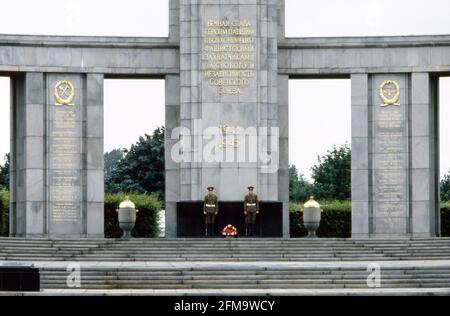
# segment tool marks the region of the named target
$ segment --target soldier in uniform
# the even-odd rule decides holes
[[[253,185],[248,187],[248,192],[245,196],[244,201],[244,212],[245,218],[246,236],[254,236],[256,232],[255,229],[256,216],[259,212],[259,204],[257,195],[254,193],[254,189]]]
[[[214,187],[209,187],[207,188],[208,192],[204,199],[204,206],[203,210],[205,217],[205,236],[210,237],[214,236],[214,230],[215,218],[218,213],[218,199],[215,193],[214,192]]]

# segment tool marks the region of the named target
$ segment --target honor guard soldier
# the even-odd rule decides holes
[[[207,188],[208,192],[204,199],[204,206],[203,210],[205,217],[205,236],[210,237],[214,236],[215,217],[218,213],[218,199],[215,193],[214,192],[214,187],[209,187]]]
[[[254,187],[249,185],[248,189],[248,193],[245,195],[244,202],[245,227],[246,229],[246,236],[254,236],[255,234],[255,228],[256,216],[259,212],[259,204],[257,195],[254,192]]]

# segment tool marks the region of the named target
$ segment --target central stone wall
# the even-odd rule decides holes
[[[171,202],[202,200],[208,186],[214,186],[221,201],[242,201],[248,185],[253,185],[261,200],[272,201],[279,201],[278,188],[279,155],[278,148],[279,136],[278,127],[277,76],[278,1],[241,0],[237,1],[199,1],[181,0],[180,8],[180,126],[190,132],[190,135],[181,135],[183,160],[178,164],[180,180],[167,177],[170,186],[179,186],[179,192]],[[255,135],[239,138],[236,133],[241,129],[249,133],[256,131]],[[241,151],[246,153],[245,159],[238,158]],[[209,157],[204,153],[212,153],[213,157]],[[168,232],[175,231],[169,227]]]

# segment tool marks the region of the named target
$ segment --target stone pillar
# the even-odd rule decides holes
[[[15,116],[16,108],[15,103],[16,101],[14,97],[16,94],[17,79],[11,78],[10,83],[10,165],[9,194],[10,203],[9,208],[9,235],[14,237],[16,229],[16,217],[11,214],[16,211],[16,186],[15,182],[17,177],[15,172],[16,168],[15,163],[15,137],[17,133],[15,124]]]
[[[179,33],[180,29],[179,28],[179,10],[180,0],[169,0],[169,41],[173,43],[179,43],[180,34]]]
[[[12,113],[11,177],[10,235],[20,237],[26,236],[35,237],[44,237],[47,230],[47,225],[46,181],[45,138],[47,133],[45,124],[46,118],[45,95],[45,77],[43,73],[27,73],[13,78],[14,91]]]
[[[411,234],[415,237],[432,237],[440,235],[440,225],[439,194],[438,185],[439,181],[438,150],[438,136],[439,132],[438,125],[436,79],[431,79],[428,73],[411,73],[411,205]]]
[[[283,202],[283,237],[288,239],[290,235],[289,208],[289,75],[278,75],[278,121],[280,128],[280,139],[279,143],[280,149],[280,164],[278,174],[278,192],[279,200]]]
[[[369,101],[370,90],[369,85],[369,76],[366,74],[351,74],[351,131],[352,135],[351,146],[352,151],[351,170],[351,187],[352,209],[352,237],[367,237],[372,233],[371,228],[370,221],[372,217],[372,202],[369,190],[369,182],[371,178],[371,170],[369,164],[369,147],[370,143],[369,124],[371,121],[371,116]]]
[[[172,238],[177,237],[177,203],[180,199],[180,164],[174,161],[171,156],[172,149],[176,142],[175,140],[171,139],[171,135],[174,128],[180,126],[180,75],[167,75],[165,78],[165,139],[165,228],[165,237]],[[169,41],[175,43],[180,43],[180,0],[169,0]]]
[[[280,8],[278,1],[237,0],[233,2],[181,0],[179,6],[180,30],[180,126],[189,132],[189,136],[179,137],[191,145],[182,147],[183,160],[179,165],[179,177],[180,189],[177,201],[198,201],[202,200],[208,186],[215,186],[220,201],[242,201],[248,185],[253,185],[261,201],[280,201],[278,181],[288,179],[278,174],[279,161],[278,100],[277,46],[279,21],[278,14]],[[240,137],[241,143],[237,144],[232,137],[223,137],[229,130],[233,131],[239,127],[247,132],[256,131],[251,137]],[[241,160],[238,156],[241,149],[247,149],[247,159]],[[206,161],[204,153],[218,153],[211,161]],[[255,144],[249,156],[250,140]],[[268,135],[270,140],[260,136],[264,133]],[[215,135],[210,134],[212,130],[219,131]],[[227,21],[235,25],[226,25]],[[236,71],[243,75],[235,75]],[[271,143],[271,135],[275,142]],[[209,147],[215,141],[215,146]]]
[[[191,133],[192,152],[186,153],[192,157],[192,162],[181,163],[180,168],[181,186],[180,199],[187,201],[201,200],[208,185],[216,187],[222,201],[233,201],[242,200],[248,185],[253,184],[261,199],[273,201],[278,201],[278,178],[277,171],[271,174],[264,171],[266,167],[257,162],[201,162],[203,146],[202,139],[203,131],[209,127],[236,126],[244,128],[278,127],[277,80],[277,40],[278,34],[277,21],[278,1],[249,1],[239,0],[227,5],[218,0],[201,3],[189,0],[180,0],[180,79],[181,89],[180,112],[180,125],[189,129]],[[209,70],[237,70],[232,68],[224,68],[212,66],[215,62],[204,57],[208,53],[215,53],[205,49],[212,45],[207,41],[215,36],[206,33],[209,20],[222,21],[251,21],[247,28],[254,30],[254,34],[246,37],[255,41],[248,44],[254,46],[254,50],[248,53],[255,57],[250,62],[253,66],[240,69],[254,73],[243,86],[218,85],[211,84],[211,78],[204,74]],[[269,144],[262,142],[259,148],[271,150]],[[231,148],[224,148],[221,154],[226,155],[227,150],[233,155]],[[231,52],[221,52],[226,54]]]
[[[278,198],[283,204],[283,238],[290,238],[289,187],[289,75],[278,75],[278,122],[280,139],[279,137],[279,160],[278,183]],[[283,41],[285,38],[285,0],[279,0],[277,9],[278,23],[278,41]]]
[[[371,221],[373,237],[402,237],[410,235],[410,159],[409,150],[410,122],[409,117],[410,113],[409,78],[408,74],[376,74],[371,76],[371,106],[372,120],[370,124],[371,131],[371,146],[370,151],[372,174],[371,185],[372,203],[372,216]],[[380,85],[386,80],[395,80],[400,86],[400,96],[397,105],[382,106],[382,101],[380,97]]]
[[[11,202],[11,235],[33,237],[103,237],[103,220],[104,216],[103,203],[104,194],[103,165],[103,75],[97,75],[42,73],[26,73],[14,81],[15,89],[13,112],[13,137],[12,156],[13,166],[11,170],[13,191]],[[67,84],[61,86],[61,95],[56,94],[57,84],[65,81]]]
[[[165,237],[176,237],[177,233],[177,203],[180,198],[180,163],[175,162],[172,158],[171,153],[173,147],[177,141],[170,138],[174,129],[180,125],[180,94],[178,93],[180,90],[180,77],[177,75],[167,75],[165,78],[165,129],[165,182]]]
[[[83,231],[87,237],[104,238],[104,102],[103,98],[104,94],[104,78],[103,74],[86,74],[86,86],[85,90],[86,98],[86,103],[84,120],[83,153],[83,169],[85,173],[83,185],[86,191],[84,195],[83,206]]]
[[[425,73],[415,73],[411,74],[355,74],[351,76],[352,82],[352,237],[431,237],[439,234],[438,182],[437,117],[435,82]],[[399,86],[399,97],[395,104],[385,104],[380,95],[380,87],[385,80],[394,80]],[[391,96],[396,93],[393,89]]]

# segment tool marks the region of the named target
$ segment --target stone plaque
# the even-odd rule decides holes
[[[405,106],[399,104],[400,86],[395,80],[385,80],[379,87],[379,94],[383,104],[374,104],[374,142],[373,146],[374,180],[373,192],[375,225],[376,232],[388,234],[403,233],[405,232],[408,214],[407,199],[408,190],[407,171],[407,119]]]
[[[55,102],[49,102],[48,109],[49,121],[48,129],[49,133],[48,140],[48,184],[50,229],[54,231],[66,230],[66,233],[77,233],[78,228],[78,224],[81,218],[82,184],[82,160],[81,156],[82,148],[82,125],[81,104],[74,103],[75,97],[75,86],[71,81],[63,79],[59,81],[55,84],[53,96]],[[57,225],[64,222],[74,222],[75,226],[72,225],[66,226]]]
[[[242,94],[242,89],[250,87],[250,82],[255,80],[256,44],[256,22],[248,19],[225,19],[206,17],[203,23],[204,30],[202,63],[204,75],[210,86],[216,87],[218,93],[222,94],[237,95]]]

